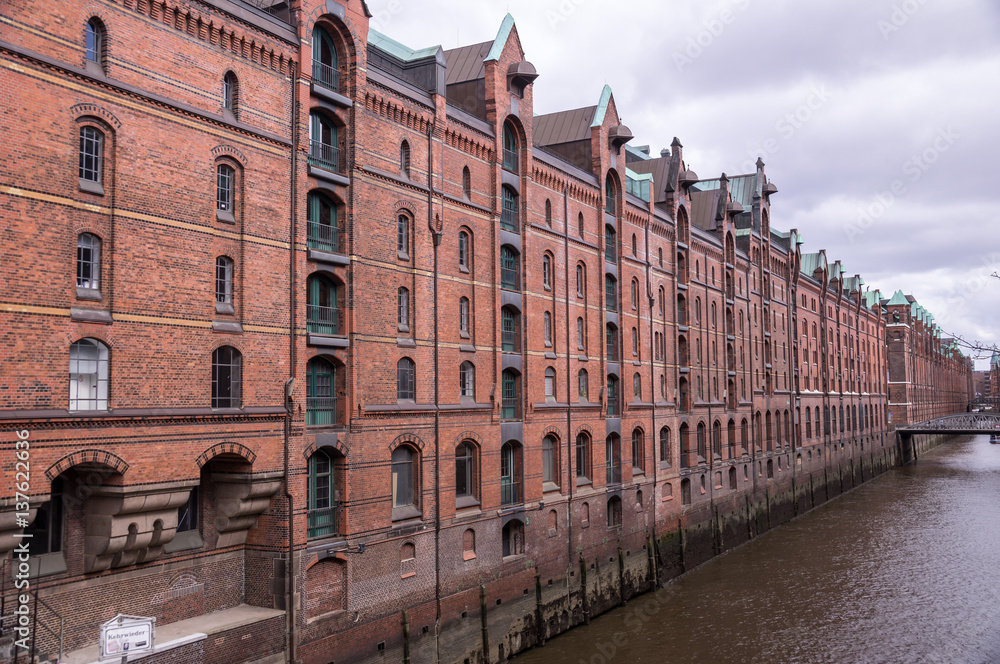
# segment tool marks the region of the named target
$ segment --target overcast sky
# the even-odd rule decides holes
[[[1000,271],[1000,3],[993,0],[677,0],[527,0],[458,2],[439,0],[368,0],[374,28],[415,49],[438,44],[446,49],[493,39],[506,12],[513,14],[526,56],[541,74],[533,87],[536,114],[596,104],[604,83],[611,85],[621,118],[635,136],[631,145],[650,145],[653,155],[679,137],[688,165],[703,179],[748,172],[759,155],[780,192],[772,198],[772,227],[783,230],[797,228],[805,238],[804,253],[826,249],[829,260],[841,259],[850,275],[860,274],[868,286],[890,296],[897,288],[913,296],[931,312],[945,332],[990,346],[1000,343],[1000,280],[989,276]]]

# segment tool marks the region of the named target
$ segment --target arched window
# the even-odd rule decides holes
[[[558,464],[559,457],[558,452],[558,442],[555,437],[551,435],[546,435],[542,441],[542,483],[558,485],[559,481]]]
[[[544,322],[544,342],[545,346],[550,347],[553,345],[552,327],[552,317],[550,312],[546,311],[543,318]]]
[[[577,317],[577,334],[578,350],[582,351],[586,351],[586,330],[584,321],[582,317]]]
[[[617,302],[617,280],[612,274],[605,274],[605,298],[606,308],[611,311],[618,311]]]
[[[543,286],[546,290],[551,290],[552,286],[552,258],[550,254],[546,253],[543,256],[542,268]]]
[[[90,411],[107,410],[108,402],[109,348],[103,343],[93,338],[85,338],[71,344],[69,358],[69,411]]]
[[[578,297],[585,297],[586,291],[586,266],[582,263],[578,263],[576,267],[576,292]]]
[[[606,437],[606,480],[607,484],[620,484],[622,480],[621,475],[621,461],[620,438],[615,432]]]
[[[552,227],[552,207],[550,199],[546,199],[545,206],[545,222],[548,227]]]
[[[631,305],[633,310],[637,310],[639,302],[639,288],[637,279],[633,278],[631,282]]]
[[[238,79],[233,71],[227,71],[223,78],[222,88],[223,109],[231,113],[234,117],[238,117],[239,89]]]
[[[216,177],[217,213],[222,220],[234,221],[235,210],[236,206],[235,194],[236,188],[236,173],[234,167],[223,163],[216,166]]]
[[[413,360],[407,357],[399,359],[397,366],[397,400],[402,401],[415,401],[415,364]]]
[[[584,238],[584,219],[583,214],[581,211],[578,215],[578,225],[577,223],[579,237]]]
[[[503,184],[501,191],[501,201],[502,205],[501,214],[501,228],[514,232],[519,232],[519,210],[518,195],[512,187]]]
[[[317,27],[313,31],[312,56],[312,78],[313,82],[332,90],[339,92],[340,88],[338,55],[334,43],[329,34],[323,28]]]
[[[502,398],[501,419],[506,420],[516,420],[521,419],[520,375],[515,369],[505,369],[502,374]]]
[[[509,305],[501,308],[501,314],[502,352],[520,352],[521,348],[520,341],[520,315],[518,311]]]
[[[700,422],[697,427],[697,453],[699,462],[704,462],[707,457],[707,430],[706,425],[702,422]]]
[[[575,448],[576,474],[577,478],[588,480],[591,478],[591,462],[590,439],[586,433],[579,433],[576,438]]]
[[[307,331],[316,334],[331,335],[340,333],[340,321],[338,295],[337,287],[332,280],[321,274],[313,274],[307,280],[308,293],[307,302]]]
[[[712,436],[712,454],[715,459],[721,459],[722,435],[721,423],[719,421],[715,421],[713,425]]]
[[[239,408],[241,404],[241,391],[242,357],[238,350],[229,346],[221,346],[213,352],[212,363],[212,408]]]
[[[457,446],[455,452],[455,465],[456,475],[455,488],[457,507],[466,507],[479,504],[477,450],[474,444],[468,441],[464,441]]]
[[[578,373],[578,397],[580,402],[588,402],[589,380],[589,375],[586,369],[580,369]]]
[[[617,245],[616,232],[613,226],[609,224],[605,226],[605,257],[607,262],[613,263],[617,261]]]
[[[468,232],[464,230],[459,232],[458,241],[458,259],[460,270],[467,272],[469,271],[470,259],[470,237]]]
[[[76,284],[78,288],[95,290],[99,290],[101,273],[101,241],[97,236],[90,233],[83,233],[78,236],[77,251],[77,277]]]
[[[333,458],[324,450],[317,450],[309,459],[307,534],[307,538],[314,538],[337,533],[337,515],[339,504],[335,499],[336,495],[334,468]]]
[[[671,432],[669,427],[662,427],[659,434],[659,442],[660,460],[661,464],[670,465],[671,461],[671,447],[672,443],[671,438]]]
[[[555,369],[552,367],[547,367],[544,374],[544,392],[547,400],[555,400],[556,378]]]
[[[464,338],[469,338],[470,322],[470,300],[464,296],[459,299],[459,325],[460,335]]]
[[[645,464],[645,447],[644,434],[643,430],[639,428],[635,428],[632,433],[632,454],[633,474],[644,474]]]
[[[340,172],[340,154],[337,127],[329,120],[319,113],[313,112],[310,116],[310,144],[309,161],[316,166],[335,172]]]
[[[516,249],[509,245],[502,245],[500,257],[501,265],[501,287],[508,290],[520,291],[520,282],[519,255]]]
[[[397,508],[416,507],[418,494],[417,487],[417,455],[414,449],[405,445],[401,445],[392,452],[391,459],[392,485],[392,505],[394,509],[394,518],[397,517]]]
[[[656,259],[662,269],[663,265],[663,247],[656,247]]]
[[[471,186],[471,172],[467,166],[463,168],[463,191],[464,195],[467,200],[471,200],[471,195],[472,191]]]
[[[317,357],[310,360],[307,366],[307,425],[329,425],[337,423],[337,403],[335,391],[336,379],[336,374],[334,365],[325,359]]]
[[[607,378],[607,416],[614,418],[619,417],[619,381],[617,377],[610,374]]]
[[[407,141],[403,140],[400,147],[400,174],[409,179],[410,177],[410,147]]]
[[[633,376],[633,402],[641,402],[642,398],[641,381],[641,376],[637,371]]]
[[[232,305],[233,299],[233,262],[231,258],[225,256],[221,256],[216,258],[216,277],[215,300],[217,304],[225,304]]]
[[[409,290],[404,287],[399,287],[397,298],[398,329],[401,331],[409,331],[409,317],[410,311]]]
[[[665,315],[665,290],[663,286],[660,286],[658,290],[658,309],[662,319]]]
[[[410,219],[407,214],[401,213],[397,215],[397,255],[400,259],[409,260],[410,228]]]
[[[501,474],[500,478],[501,492],[501,505],[515,504],[523,502],[522,479],[522,447],[515,441],[507,441],[501,448]]]
[[[616,214],[617,206],[617,190],[614,182],[610,174],[606,177],[605,194],[605,211],[612,215]]]
[[[337,207],[329,197],[321,193],[309,193],[307,201],[308,205],[307,230],[307,247],[338,253],[340,252],[339,240],[340,238]]]
[[[632,244],[631,248],[633,257],[637,255],[637,236],[633,232],[632,237]]]
[[[519,152],[518,139],[516,129],[508,123],[504,123],[502,134],[503,146],[503,168],[515,173],[519,172]]]
[[[631,337],[632,345],[632,357],[638,357],[639,353],[638,333],[638,329],[633,326],[632,331]]]
[[[475,369],[473,364],[469,361],[464,361],[460,367],[460,397],[474,398],[475,394]]]
[[[80,130],[79,173],[79,181],[99,184],[103,183],[103,152],[104,136],[102,132],[93,126],[83,126]]]
[[[748,451],[749,427],[746,418],[741,419],[740,432],[740,440],[741,454],[746,455]]]
[[[105,60],[105,52],[106,32],[103,24],[97,17],[92,17],[87,22],[85,26],[85,44],[86,62],[88,69],[95,70],[99,73],[103,73]]]
[[[614,528],[622,526],[622,502],[620,497],[616,496],[612,496],[608,501],[607,508],[607,522],[609,528]]]
[[[517,519],[513,519],[504,525],[502,531],[502,556],[505,557],[524,554],[524,530],[523,523]]]
[[[609,362],[618,362],[618,342],[617,327],[612,323],[606,323],[606,357]]]

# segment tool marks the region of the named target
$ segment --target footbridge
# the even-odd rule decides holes
[[[937,434],[954,435],[969,434],[974,435],[1000,433],[1000,414],[962,413],[932,419],[922,422],[910,424],[896,428],[897,444],[899,448],[901,460],[904,464],[916,459],[916,451],[913,445],[913,436],[920,434]]]

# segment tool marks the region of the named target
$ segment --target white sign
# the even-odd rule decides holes
[[[100,660],[113,659],[120,659],[131,655],[148,654],[153,653],[155,630],[155,618],[147,618],[121,614],[101,625],[100,648]]]

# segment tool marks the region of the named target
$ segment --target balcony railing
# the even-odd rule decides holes
[[[518,210],[515,202],[512,206],[506,201],[504,201],[500,221],[501,228],[513,232],[518,232]]]
[[[508,290],[520,290],[519,286],[518,269],[514,268],[501,267],[501,287]]]
[[[310,221],[307,224],[307,245],[308,247],[336,253],[340,253],[339,238],[340,235],[338,227]]]
[[[607,403],[607,408],[606,413],[608,417],[618,417],[619,412],[618,403],[618,398],[617,394],[609,393]]]
[[[507,477],[501,477],[501,505],[508,505],[523,503],[522,490],[521,482],[516,482]]]
[[[519,352],[520,350],[519,335],[517,330],[502,330],[502,351],[507,352]]]
[[[312,538],[335,534],[339,531],[339,515],[341,508],[341,502],[335,502],[331,507],[309,510],[307,511],[307,537]]]
[[[307,305],[307,330],[312,333],[330,335],[340,334],[340,317],[339,308],[316,305]]]
[[[336,172],[340,172],[340,151],[338,147],[320,142],[316,140],[311,140],[310,145],[309,161],[314,164],[328,170]]]
[[[337,398],[334,396],[316,397],[307,397],[306,403],[307,407],[307,425],[314,425],[319,426],[337,424]]]
[[[517,151],[504,148],[503,151],[503,163],[502,165],[504,169],[517,173],[518,169],[519,160]]]
[[[619,465],[608,465],[606,468],[606,484],[619,484],[622,482],[621,475],[621,469]]]
[[[339,92],[340,88],[339,71],[332,66],[313,60],[312,81],[334,91]]]
[[[501,419],[506,420],[516,420],[520,419],[520,399],[517,397],[504,397],[502,401],[501,415]]]

